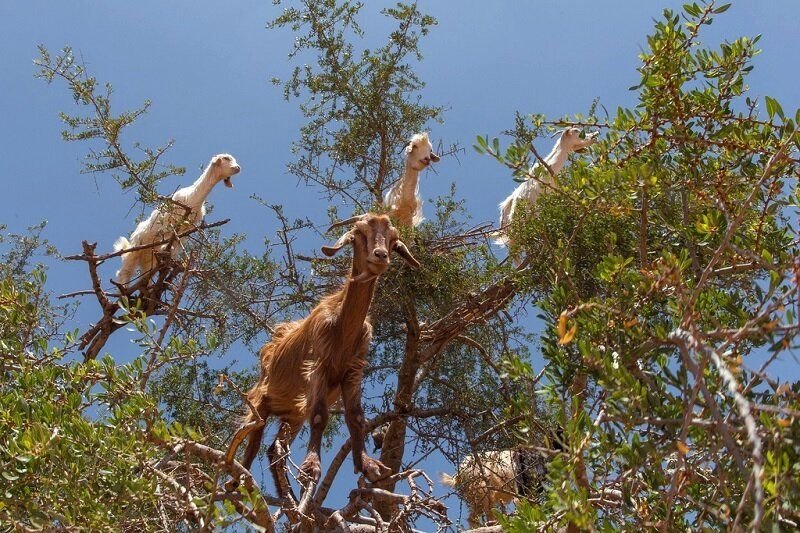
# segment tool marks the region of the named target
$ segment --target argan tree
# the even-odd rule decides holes
[[[474,150],[494,158],[512,181],[543,178],[534,139],[570,125],[601,133],[589,153],[570,162],[534,205],[521,204],[510,229],[514,261],[497,262],[489,244],[494,228],[472,222],[456,191],[434,201],[422,226],[402,229],[421,270],[391,269],[383,278],[371,312],[375,333],[364,388],[369,430],[382,429],[381,461],[396,474],[373,485],[354,481],[346,505],[336,508],[328,494],[351,447],[332,423],[321,483],[299,501],[279,500],[235,459],[247,429],[235,422],[248,408],[242,397],[253,376],[216,367],[209,357],[238,343],[257,344],[277,321],[301,316],[346,273],[347,259],[325,260],[294,238],[313,231],[311,223],[286,219],[280,206],[266,206],[283,228],[265,251],[245,252],[220,220],[189,231],[187,254],[163,258],[153,284],[130,291],[100,282],[96,266],[113,258],[86,242],[72,259],[87,264],[89,289],[67,296],[97,300],[102,325],[65,332],[48,294],[42,268],[30,264],[38,233],[4,249],[11,269],[0,287],[1,341],[0,463],[7,488],[0,498],[0,521],[21,529],[86,527],[145,530],[214,529],[241,523],[264,530],[406,531],[423,523],[454,529],[440,490],[431,489],[417,462],[432,453],[456,463],[468,453],[522,446],[539,448],[549,461],[540,490],[521,495],[515,513],[483,531],[660,529],[793,529],[800,523],[797,445],[800,383],[783,379],[772,365],[791,356],[797,331],[797,122],[773,99],[745,94],[758,38],[741,38],[710,49],[700,43],[701,30],[730,7],[709,2],[663,12],[642,54],[636,108],[601,113],[609,103],[598,103],[584,114],[552,119],[522,109],[501,139],[478,137]],[[295,37],[289,61],[307,61],[279,84],[288,102],[299,101],[305,120],[293,145],[288,171],[340,206],[312,218],[317,222],[383,209],[382,197],[403,169],[399,152],[410,136],[443,119],[443,109],[424,102],[424,83],[415,73],[424,38],[437,22],[411,4],[384,10],[394,29],[381,47],[367,48],[358,21],[362,5],[345,0],[298,0],[270,23],[270,28],[290,28]],[[42,48],[39,73],[48,81],[65,82],[81,111],[63,115],[66,139],[90,143],[86,171],[113,176],[123,188],[135,188],[141,206],[159,205],[158,181],[181,169],[158,164],[170,147],[144,149],[141,162],[130,156],[129,129],[148,108],[112,114],[110,86],[101,87],[67,50],[54,57]],[[133,327],[142,355],[125,365],[102,352],[122,325]],[[538,313],[544,326],[539,336],[517,325],[519,312]],[[534,369],[529,358],[535,345],[546,366]],[[224,487],[231,477],[242,481],[234,491]],[[548,452],[557,437],[562,450]]]

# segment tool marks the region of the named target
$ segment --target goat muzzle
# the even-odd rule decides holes
[[[223,179],[225,186],[229,188],[233,188],[232,180],[231,177],[237,174],[241,171],[241,167],[237,165],[231,168],[231,175],[227,176]]]

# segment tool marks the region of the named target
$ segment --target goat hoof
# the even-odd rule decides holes
[[[363,461],[362,474],[371,482],[375,482],[392,474],[392,470],[379,461],[375,459],[365,456],[362,461]]]
[[[238,488],[239,484],[240,484],[238,479],[231,479],[224,484],[224,490],[229,493],[235,492]]]
[[[319,457],[315,454],[309,454],[304,460],[300,467],[301,476],[301,480],[304,484],[315,483],[321,478],[321,466]]]

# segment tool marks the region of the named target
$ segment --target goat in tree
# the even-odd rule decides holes
[[[458,491],[469,509],[468,522],[471,527],[479,527],[481,515],[490,523],[496,521],[495,510],[498,506],[504,513],[507,504],[517,500],[519,496],[530,498],[541,493],[543,483],[547,475],[547,467],[553,454],[563,450],[562,442],[563,432],[562,428],[556,428],[549,448],[538,448],[527,446],[521,446],[511,449],[486,451],[467,455],[461,462],[455,475],[441,474],[441,483]]]
[[[495,243],[501,245],[507,245],[509,240],[506,232],[511,222],[519,200],[524,200],[533,205],[545,188],[554,184],[554,178],[562,169],[570,153],[583,151],[596,141],[598,132],[591,133],[581,137],[582,129],[572,127],[564,130],[551,151],[544,159],[547,169],[541,169],[538,161],[531,167],[528,173],[531,177],[521,184],[500,204],[500,229]],[[544,174],[541,179],[533,178],[538,174]]]
[[[205,201],[214,186],[222,180],[229,189],[233,187],[231,177],[240,172],[240,167],[233,156],[226,154],[220,154],[213,157],[204,171],[192,185],[177,190],[171,197],[171,201],[153,211],[148,218],[140,222],[130,238],[121,237],[114,243],[114,250],[119,251],[167,240],[185,224],[198,225],[206,215]],[[147,275],[156,265],[156,252],[167,245],[162,245],[121,254],[122,265],[117,274],[117,284],[126,285],[139,269],[142,275]],[[172,247],[173,258],[177,256],[178,247]]]
[[[433,150],[427,133],[414,134],[405,149],[406,161],[404,173],[401,177],[386,193],[384,199],[384,204],[389,207],[389,214],[399,225],[416,227],[423,221],[422,208],[423,201],[419,193],[419,175],[421,171],[428,167],[431,162],[437,162],[441,159]]]
[[[405,149],[406,161],[403,175],[386,193],[383,200],[384,205],[388,207],[388,214],[398,225],[415,227],[423,221],[422,210],[423,201],[419,193],[419,174],[433,162],[438,162],[441,158],[434,153],[427,133],[423,132],[413,135]],[[335,222],[328,228],[329,232],[338,227],[351,224],[366,217],[366,214],[352,216],[347,219]]]
[[[321,474],[320,457],[321,439],[328,420],[329,407],[341,397],[343,401],[346,422],[351,438],[354,469],[374,481],[390,473],[389,469],[364,451],[364,416],[361,404],[361,381],[372,332],[368,313],[378,277],[388,269],[392,253],[396,253],[412,268],[417,269],[419,264],[399,237],[388,216],[365,214],[332,246],[324,246],[321,252],[331,257],[347,244],[353,247],[351,274],[340,290],[322,299],[305,319],[278,325],[272,339],[259,350],[261,369],[259,382],[247,393],[249,402],[263,419],[273,415],[280,419],[281,425],[275,440],[268,450],[271,471],[279,494],[284,498],[291,490],[288,484],[283,487],[279,473],[285,469],[281,451],[287,449],[305,421],[309,419],[311,431],[307,454],[300,468],[306,480],[317,482]],[[249,469],[259,449],[264,430],[262,425],[249,433],[242,464]],[[251,412],[245,420],[245,425],[257,420]]]

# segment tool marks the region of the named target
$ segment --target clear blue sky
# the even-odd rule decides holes
[[[109,250],[117,236],[130,234],[134,226],[133,195],[123,196],[108,176],[79,175],[80,161],[89,146],[61,141],[58,111],[76,111],[63,85],[49,86],[33,77],[37,43],[43,43],[53,52],[68,44],[81,54],[92,74],[114,85],[116,111],[134,107],[149,97],[153,107],[124,140],[152,145],[176,139],[169,161],[187,167],[187,176],[163,182],[162,193],[194,180],[201,166],[216,152],[233,152],[243,167],[233,190],[218,187],[209,198],[216,209],[210,219],[233,218],[224,231],[248,233],[251,250],[256,254],[264,236],[273,237],[277,225],[269,212],[248,197],[255,193],[271,203],[284,203],[288,215],[326,223],[325,203],[285,171],[301,119],[295,103],[286,103],[268,80],[288,74],[287,54],[293,37],[288,31],[266,31],[265,24],[283,8],[264,1],[213,2],[209,0],[114,2],[0,1],[0,152],[6,189],[0,197],[0,222],[16,233],[45,219],[49,222],[45,235],[65,254],[79,252],[81,240],[98,241],[100,250]],[[542,113],[552,117],[585,111],[596,96],[610,110],[633,103],[628,87],[637,83],[637,55],[662,7],[680,8],[681,2],[606,1],[602,2],[432,1],[423,7],[440,21],[421,45],[425,59],[417,70],[428,85],[423,94],[426,103],[447,105],[444,125],[430,124],[433,142],[459,143],[467,149],[458,159],[446,158],[423,177],[422,192],[427,199],[445,193],[453,181],[476,222],[496,220],[496,206],[515,185],[500,166],[470,149],[476,134],[496,135],[513,124],[513,112]],[[740,1],[704,31],[703,42],[710,44],[745,35],[762,34],[762,52],[748,81],[752,96],[769,95],[778,99],[787,111],[800,107],[799,2],[791,0],[753,1]],[[83,263],[51,263],[50,288],[58,294],[88,287]],[[364,9],[362,26],[373,43],[381,40],[387,25],[377,12],[390,2],[369,1]],[[87,300],[73,327],[83,327],[97,315],[94,301]],[[434,459],[427,467],[430,473],[452,469]],[[323,243],[311,239],[300,244],[310,250]],[[108,264],[102,274],[109,279],[118,266]]]

